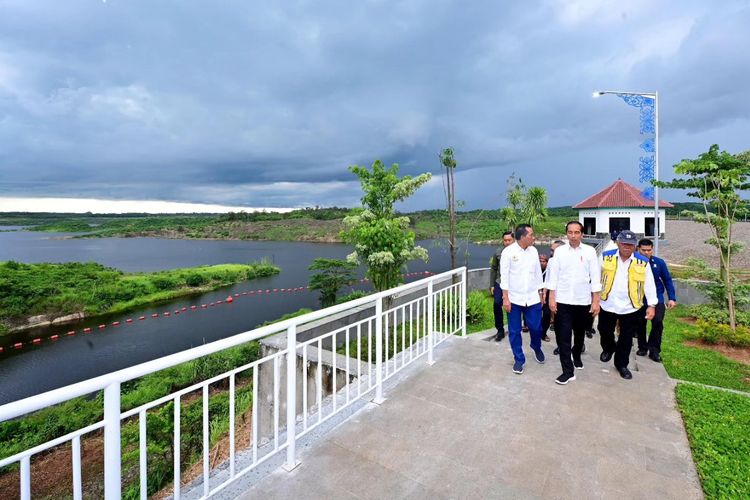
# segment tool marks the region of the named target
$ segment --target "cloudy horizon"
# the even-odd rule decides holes
[[[705,152],[713,142],[733,153],[750,149],[750,95],[745,83],[750,72],[750,3],[734,0],[714,5],[699,1],[629,2],[625,5],[603,0],[540,0],[533,2],[372,1],[362,2],[297,2],[293,6],[274,2],[163,2],[3,0],[0,9],[0,199],[62,198],[144,202],[157,201],[229,207],[355,206],[360,200],[359,184],[346,167],[353,164],[369,165],[376,159],[401,165],[401,174],[439,173],[438,153],[442,147],[454,147],[458,161],[457,196],[468,209],[501,207],[506,178],[514,172],[528,184],[547,188],[550,206],[573,205],[619,178],[638,186],[638,114],[615,97],[590,98],[593,90],[659,91],[661,178],[671,179],[673,163]],[[408,211],[442,206],[443,186],[437,177],[399,208]],[[683,192],[663,192],[666,200],[685,201]]]

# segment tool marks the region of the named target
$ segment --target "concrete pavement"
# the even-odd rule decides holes
[[[662,365],[634,355],[630,366],[634,380],[624,381],[610,363],[599,362],[599,335],[587,341],[587,352],[583,354],[584,370],[576,370],[577,379],[562,387],[553,381],[562,372],[557,357],[552,355],[554,341],[543,345],[548,361],[542,365],[535,363],[525,335],[527,362],[525,373],[518,376],[511,371],[513,362],[507,339],[498,344],[489,340],[491,331],[448,340],[436,350],[436,363],[429,368],[422,359],[413,364],[403,382],[384,393],[387,399],[380,407],[371,403],[298,455],[302,464],[289,473],[280,468],[248,488],[240,498],[602,498],[673,498],[683,500],[703,497],[680,415],[675,407],[674,388]]]

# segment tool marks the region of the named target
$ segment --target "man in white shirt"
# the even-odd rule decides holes
[[[595,249],[588,245],[582,244],[583,226],[579,221],[570,221],[566,226],[568,243],[556,249],[554,256],[550,261],[546,283],[546,288],[550,290],[549,303],[550,310],[555,314],[555,333],[563,373],[556,379],[556,383],[564,385],[576,378],[574,369],[584,369],[581,357],[584,344],[584,337],[590,315],[596,315],[599,311],[599,293],[601,289],[600,269]],[[571,335],[574,339],[571,350]]]
[[[543,287],[542,273],[537,250],[533,245],[535,239],[532,226],[526,224],[520,224],[515,231],[516,242],[509,246],[502,252],[500,265],[501,285],[503,296],[503,308],[508,314],[509,339],[514,357],[513,371],[518,374],[524,373],[525,358],[522,346],[521,321],[522,315],[530,332],[531,340],[530,345],[534,351],[536,362],[544,363],[545,358],[541,348],[541,330]]]
[[[601,267],[601,293],[599,323],[599,330],[602,348],[601,361],[606,363],[614,356],[614,364],[623,379],[631,379],[632,375],[627,366],[632,346],[632,340],[643,320],[644,297],[648,305],[645,315],[645,320],[651,320],[654,316],[657,299],[655,282],[648,259],[635,251],[637,237],[632,231],[626,230],[619,233],[617,240],[618,249],[603,252]],[[618,320],[620,324],[620,334],[616,342],[613,334]]]

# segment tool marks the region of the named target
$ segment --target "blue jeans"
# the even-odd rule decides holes
[[[521,331],[522,327],[521,320],[523,315],[526,325],[529,329],[531,338],[530,343],[531,348],[535,351],[541,349],[542,325],[542,307],[541,303],[528,306],[523,306],[515,304],[511,304],[511,310],[508,315],[509,340],[513,353],[516,362],[525,363],[525,358],[522,345],[522,338]]]

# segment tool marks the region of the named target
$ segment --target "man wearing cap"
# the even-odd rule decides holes
[[[648,259],[635,251],[637,240],[636,236],[632,231],[624,230],[617,237],[617,249],[606,251],[602,253],[599,329],[602,351],[600,360],[606,363],[614,356],[614,365],[623,379],[633,379],[628,367],[633,337],[638,334],[638,329],[643,320],[644,312],[640,309],[646,304],[645,320],[650,320],[654,317],[657,298],[655,282]],[[618,320],[620,324],[620,337],[615,341],[614,333]]]

